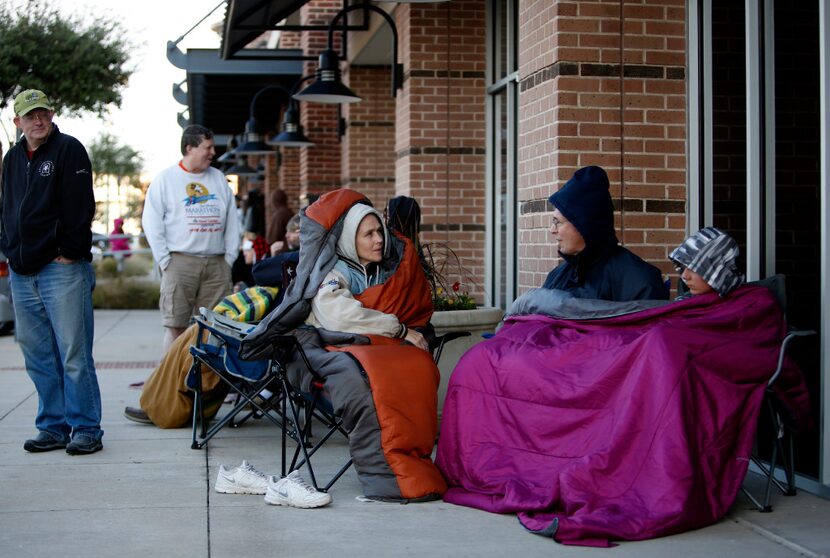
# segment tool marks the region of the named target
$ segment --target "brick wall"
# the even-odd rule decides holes
[[[461,258],[466,277],[460,277],[472,294],[483,300],[485,209],[485,3],[478,0],[454,0],[443,4],[399,4],[394,11],[399,35],[399,48],[405,72],[404,88],[398,92],[396,116],[395,161],[396,194],[414,196],[422,207],[424,242],[447,244]]]
[[[291,147],[280,147],[280,159],[281,163],[277,169],[277,181],[278,187],[284,190],[288,198],[289,207],[296,212],[299,208],[299,201],[301,184],[300,175],[300,170],[301,148]]]
[[[395,195],[395,99],[389,93],[390,67],[368,67],[350,66],[347,78],[350,88],[362,98],[361,102],[342,106],[347,132],[341,143],[341,186],[358,190],[369,198],[377,208],[383,209],[389,198]]]
[[[667,272],[672,270],[666,258],[669,251],[684,238],[686,186],[685,5],[684,0],[602,3],[585,1],[552,3],[544,0],[520,1],[519,32],[520,73],[519,148],[519,291],[539,286],[550,269],[558,263],[548,230],[551,214],[546,198],[568,179],[577,168],[591,164],[603,166],[608,173],[615,202],[618,237],[625,246]]]
[[[314,147],[300,149],[300,195],[311,193],[320,194],[340,187],[341,178],[340,143],[338,132],[338,106],[333,104],[305,103],[300,104],[302,113],[301,120],[307,137],[315,143]],[[301,8],[301,22],[306,25],[327,25],[342,7],[340,0],[313,0]],[[327,33],[323,31],[306,31],[301,34],[300,45],[306,55],[316,56],[327,47]],[[317,66],[317,61],[304,62],[303,76],[312,75]],[[340,35],[335,33],[334,49],[339,52],[340,44]]]

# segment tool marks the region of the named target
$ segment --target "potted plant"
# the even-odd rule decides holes
[[[484,339],[481,334],[493,332],[503,315],[503,309],[478,305],[468,289],[472,287],[475,292],[482,292],[469,271],[455,252],[445,244],[439,243],[422,245],[423,263],[432,294],[434,313],[431,321],[438,335],[452,331],[468,331],[472,335],[454,340],[446,345],[438,364],[441,376],[438,395],[438,412],[440,418],[446,393],[448,380],[458,361],[467,350]]]

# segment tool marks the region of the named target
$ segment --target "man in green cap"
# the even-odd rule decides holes
[[[40,452],[62,449],[73,455],[94,453],[102,449],[101,397],[92,355],[93,321],[91,293],[95,283],[91,260],[91,224],[95,211],[91,164],[84,146],[75,138],[62,133],[52,121],[54,114],[52,103],[42,91],[30,89],[18,94],[14,102],[14,122],[24,135],[5,155],[2,173],[0,247],[8,259],[18,341],[24,356],[27,371],[40,396],[36,420],[37,436],[24,442],[25,451]]]

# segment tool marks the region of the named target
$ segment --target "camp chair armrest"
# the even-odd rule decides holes
[[[436,335],[432,340],[430,344],[430,350],[433,351],[439,347],[444,345],[449,342],[455,339],[462,337],[470,336],[472,334],[468,331],[451,331],[453,332],[448,332],[441,335]]]
[[[804,337],[817,334],[816,330],[803,330],[791,329],[783,340],[780,347],[777,368],[767,383],[768,387],[773,385],[780,375],[782,369],[788,343],[793,339],[797,337]]]
[[[196,321],[208,329],[218,331],[222,334],[241,339],[245,337],[255,326],[250,324],[233,320],[204,307],[200,307],[200,316],[196,317]]]
[[[285,355],[287,356],[294,352],[298,354],[310,376],[316,382],[324,383],[325,379],[312,367],[302,346],[298,339],[292,335],[277,335],[272,338],[273,348],[285,351]]]
[[[444,346],[449,342],[455,339],[462,337],[470,336],[472,334],[468,331],[451,331],[434,337],[430,342],[429,349],[433,356],[434,362],[437,364],[440,359]]]

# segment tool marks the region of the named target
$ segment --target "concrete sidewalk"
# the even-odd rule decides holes
[[[741,495],[728,517],[712,527],[650,541],[623,543],[611,550],[569,547],[524,532],[514,516],[493,514],[440,502],[406,505],[357,502],[359,483],[351,470],[332,488],[333,504],[324,509],[306,510],[269,506],[258,496],[223,495],[211,491],[219,464],[238,464],[244,457],[265,473],[279,473],[279,438],[277,429],[266,421],[251,421],[239,429],[223,431],[205,450],[190,450],[190,429],[163,430],[130,422],[121,415],[124,405],[137,405],[140,392],[127,386],[147,377],[159,359],[162,336],[158,311],[96,311],[95,353],[103,402],[104,450],[94,455],[73,457],[61,451],[30,455],[22,449],[23,440],[36,434],[33,424],[38,399],[23,367],[23,359],[13,337],[0,337],[0,557],[86,556],[131,558],[172,557],[335,556],[339,557],[392,556],[514,557],[603,555],[648,557],[667,556],[830,556],[830,502],[801,491],[795,498],[774,497],[774,514],[752,512]],[[341,442],[317,458],[317,466],[332,473],[347,456],[347,447]]]

